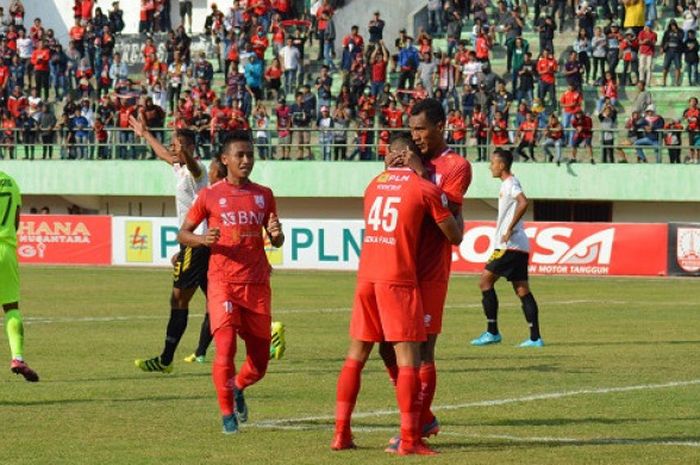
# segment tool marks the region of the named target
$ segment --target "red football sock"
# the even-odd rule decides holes
[[[436,385],[437,379],[436,370],[434,362],[427,363],[425,362],[421,364],[419,373],[420,383],[421,413],[420,423],[421,427],[433,421],[435,417],[431,410],[432,403],[436,390]]]
[[[349,358],[347,358],[341,371],[338,379],[336,405],[336,432],[350,432],[350,427],[351,415],[355,405],[360,388],[361,382],[361,374],[364,364],[363,362]]]
[[[399,369],[397,365],[392,365],[394,366],[386,366],[386,369],[389,375],[391,381],[394,387],[398,386],[397,385],[397,381],[399,373]]]
[[[218,401],[222,415],[229,415],[234,412],[233,401],[233,393],[235,369],[234,364],[234,359],[236,351],[236,334],[233,327],[227,326],[218,329],[214,334],[216,353],[212,367],[212,376],[214,385],[217,392]]]
[[[268,366],[269,358],[270,338],[261,338],[249,336],[245,336],[244,340],[246,348],[246,359],[241,368],[239,373],[236,378],[236,386],[240,391],[255,383],[264,377]]]
[[[401,417],[401,439],[403,447],[410,448],[414,446],[420,439],[420,400],[419,395],[420,391],[419,368],[400,366],[398,369],[397,387],[396,392],[398,405]]]

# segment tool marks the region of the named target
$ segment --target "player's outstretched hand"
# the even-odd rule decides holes
[[[129,124],[135,134],[139,137],[144,137],[145,133],[147,132],[147,128],[145,124],[141,121],[133,116],[129,116]]]
[[[281,234],[282,230],[282,225],[279,220],[278,216],[274,213],[271,213],[268,222],[267,227],[267,231],[271,238],[276,238]]]
[[[207,233],[204,237],[204,244],[205,246],[209,246],[218,242],[221,233],[219,228],[210,228],[207,232]]]

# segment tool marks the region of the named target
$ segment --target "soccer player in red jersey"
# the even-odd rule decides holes
[[[238,423],[247,421],[248,412],[243,394],[244,389],[260,380],[266,373],[269,357],[271,314],[270,265],[265,254],[263,232],[264,228],[273,247],[280,247],[285,239],[277,215],[275,199],[270,189],[250,181],[249,177],[254,165],[253,145],[248,132],[232,131],[223,142],[221,159],[227,170],[227,178],[200,192],[180,230],[178,240],[184,245],[191,247],[210,247],[207,300],[211,329],[216,345],[216,353],[211,370],[223,419],[223,430],[227,435],[238,431]],[[246,359],[235,379],[234,357],[236,350],[236,333],[245,341]],[[194,234],[194,230],[202,221],[207,221],[209,229],[205,235]]]
[[[364,203],[365,234],[361,253],[350,327],[351,344],[338,380],[337,391],[335,434],[331,446],[333,450],[354,448],[350,426],[351,416],[360,387],[361,372],[375,342],[387,341],[393,346],[398,364],[397,371],[396,394],[401,417],[401,439],[398,447],[387,451],[407,455],[411,454],[430,455],[435,453],[423,443],[420,432],[420,381],[419,377],[420,345],[426,338],[422,300],[418,285],[417,262],[423,229],[421,225],[428,219],[451,243],[460,244],[462,237],[462,229],[449,210],[447,197],[435,185],[420,177],[408,168],[389,168],[374,179],[365,190]],[[409,137],[399,136],[389,147],[394,152],[411,144]]]
[[[439,423],[430,408],[436,390],[435,347],[438,336],[442,328],[442,319],[451,265],[451,245],[431,222],[425,221],[422,226],[418,260],[418,279],[424,307],[427,341],[422,344],[420,373],[422,405],[421,418],[422,436],[427,437],[439,433]],[[446,116],[441,104],[436,99],[426,99],[417,103],[412,109],[409,121],[412,138],[420,152],[420,158],[409,151],[404,152],[403,158],[399,163],[410,167],[419,175],[430,180],[445,193],[449,203],[449,208],[459,224],[463,223],[461,209],[464,196],[471,182],[472,172],[470,163],[461,156],[447,147],[443,136],[446,120]],[[395,356],[389,345],[381,344],[380,351],[392,381],[395,385],[398,374]]]

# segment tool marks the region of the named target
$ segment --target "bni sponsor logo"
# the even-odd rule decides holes
[[[153,261],[153,244],[152,223],[149,221],[127,221],[125,224],[125,239],[126,262],[131,263],[149,263]]]

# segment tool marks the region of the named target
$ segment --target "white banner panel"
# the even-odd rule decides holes
[[[268,260],[274,268],[291,269],[353,270],[357,269],[363,234],[363,221],[323,220],[304,219],[300,220],[282,220],[286,238],[284,246],[279,250],[267,245]],[[112,264],[117,265],[140,266],[170,266],[170,257],[180,249],[176,239],[178,228],[177,218],[143,217],[114,217],[112,221]]]

